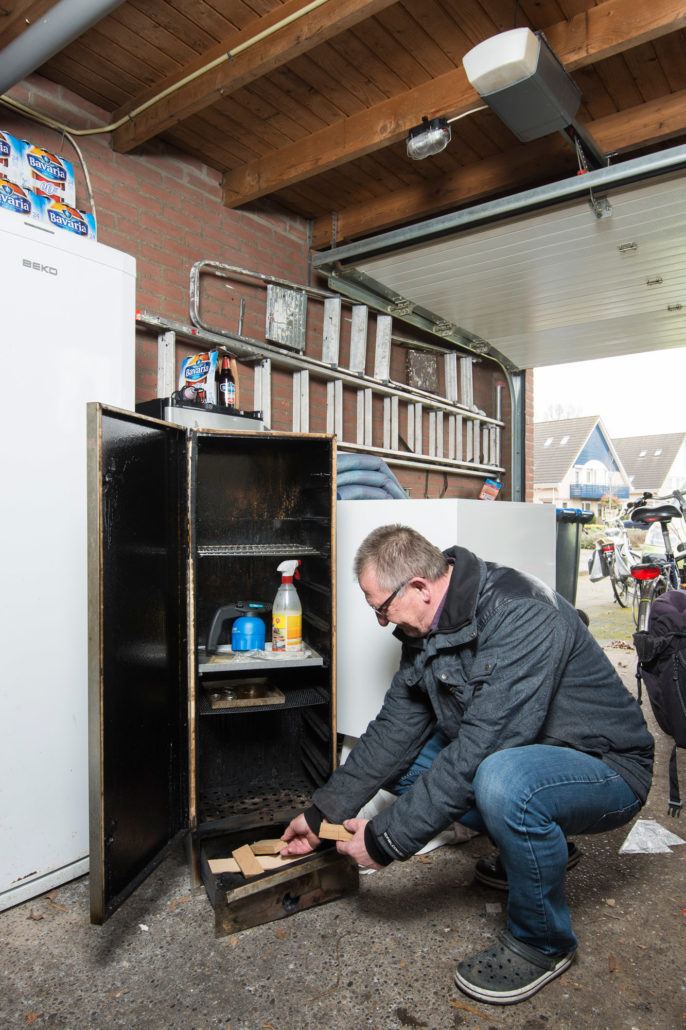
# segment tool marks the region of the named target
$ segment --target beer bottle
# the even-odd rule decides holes
[[[235,394],[236,390],[234,377],[231,370],[229,357],[223,356],[218,383],[219,388],[218,393],[218,406],[226,408],[235,406]]]

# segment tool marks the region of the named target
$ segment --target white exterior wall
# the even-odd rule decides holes
[[[686,439],[682,445],[671,467],[669,472],[659,490],[659,494],[668,494],[676,489],[683,490],[686,485]]]

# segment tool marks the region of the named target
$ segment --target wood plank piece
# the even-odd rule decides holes
[[[280,854],[282,848],[286,847],[286,842],[281,839],[263,839],[249,845],[254,855],[259,856],[276,855]]]
[[[232,852],[232,856],[237,863],[243,875],[247,878],[261,874],[264,870],[249,845],[245,845]]]
[[[283,857],[279,855],[264,855],[254,860],[260,864],[260,872],[271,871],[276,871],[302,858],[301,855]],[[209,860],[208,864],[211,872],[215,875],[223,873],[237,873],[242,871],[237,861],[233,858],[219,858]]]
[[[323,839],[338,841],[348,841],[353,839],[354,834],[350,832],[341,824],[331,824],[326,822],[322,822],[318,836]]]

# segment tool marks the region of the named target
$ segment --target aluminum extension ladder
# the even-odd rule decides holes
[[[336,435],[338,449],[378,454],[389,464],[439,472],[486,477],[504,472],[501,462],[502,385],[496,386],[495,417],[488,416],[474,405],[473,380],[474,358],[438,344],[432,345],[393,335],[392,317],[331,293],[216,262],[199,261],[191,269],[190,306],[191,326],[142,311],[137,315],[138,326],[158,333],[158,395],[169,396],[176,388],[176,344],[179,339],[201,350],[225,345],[240,361],[254,365],[254,408],[261,410],[266,428],[271,426],[271,384],[273,368],[287,371],[292,377],[292,430],[298,432],[310,432],[310,380],[326,383],[326,431]],[[237,332],[205,324],[200,311],[200,278],[203,273],[267,289],[267,326],[265,334],[273,333],[274,295],[280,303],[292,292],[297,295],[294,310],[304,310],[304,303],[323,304],[321,359],[294,352],[293,346],[257,340],[242,334],[245,306],[242,298]],[[443,357],[445,397],[390,380],[391,353],[394,339],[411,348],[434,351]],[[344,390],[353,391],[356,406],[355,439],[346,439],[344,431]],[[340,365],[341,329],[346,308],[350,308],[350,347],[346,366]],[[373,375],[365,374],[370,327],[374,340]],[[373,421],[374,398],[382,398],[381,433]],[[292,316],[283,339],[299,328]]]

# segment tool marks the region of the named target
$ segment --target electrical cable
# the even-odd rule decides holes
[[[71,135],[65,129],[64,134],[65,138],[68,139],[78,156],[83,170],[86,186],[88,193],[90,206],[90,210],[97,224],[97,217],[93,191],[87,165],[81,149]]]
[[[447,119],[447,123],[450,124],[468,116],[483,110],[487,109],[489,105],[482,105],[461,114],[454,116],[453,118]]]

